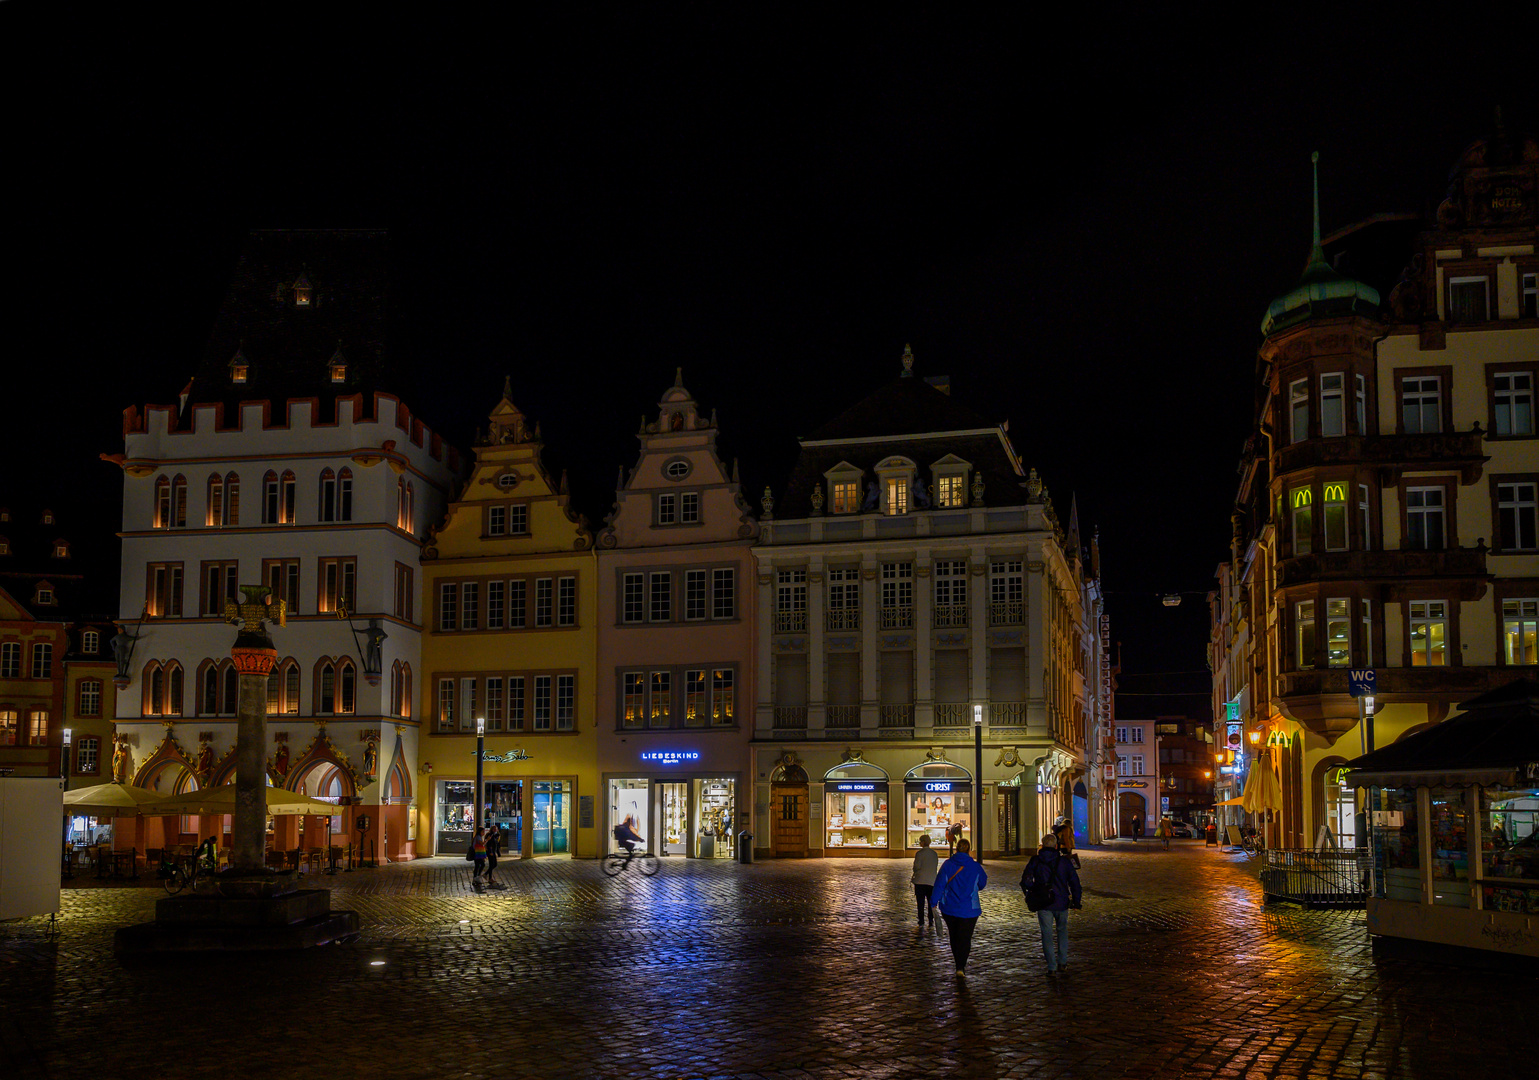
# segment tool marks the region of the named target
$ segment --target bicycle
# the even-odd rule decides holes
[[[612,852],[605,856],[601,865],[606,876],[614,877],[626,870],[634,860],[637,864],[637,868],[643,876],[650,877],[656,874],[661,866],[658,857],[650,852],[641,851],[628,853]]]
[[[1249,857],[1253,857],[1261,853],[1264,849],[1264,845],[1260,833],[1253,833],[1242,838],[1241,850]]]
[[[157,872],[166,891],[171,895],[178,895],[190,884],[195,892],[204,893],[217,890],[218,886],[216,875],[217,867],[213,859],[205,856],[193,858],[186,868],[178,862],[168,863],[163,860]]]

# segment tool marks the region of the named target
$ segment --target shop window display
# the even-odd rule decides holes
[[[935,790],[942,785],[935,783],[924,785],[926,790],[911,791],[906,792],[907,812],[907,847],[918,848],[920,835],[929,834],[932,847],[946,849],[946,830],[961,825],[961,838],[971,839],[971,795],[964,783],[948,784],[945,791]]]
[[[624,848],[614,839],[613,830],[629,817],[634,819],[636,831],[650,844],[653,839],[648,815],[649,781],[643,777],[611,780],[609,786],[609,803],[610,817],[607,842],[611,851],[623,852]]]
[[[1470,892],[1467,803],[1463,789],[1434,788],[1431,792],[1431,827],[1433,854],[1432,873],[1434,903],[1439,905],[1469,907]]]
[[[702,858],[731,858],[733,854],[733,827],[735,819],[735,782],[730,779],[695,780],[698,816],[696,856]]]
[[[501,832],[502,850],[506,856],[517,856],[522,850],[522,801],[521,782],[486,782],[485,787],[484,813],[488,828],[496,828]]]
[[[1526,881],[1539,883],[1539,790],[1523,789],[1481,788],[1478,821],[1482,832],[1481,841],[1483,876],[1509,882]],[[1483,905],[1486,909],[1532,914],[1539,913],[1539,887],[1524,887],[1514,884],[1487,884],[1483,890]]]
[[[857,790],[830,791],[825,796],[826,830],[826,845],[830,848],[886,848],[888,844],[888,797],[885,791],[874,790],[879,786],[873,783],[850,782],[830,786]]]
[[[1418,903],[1422,900],[1418,819],[1416,790],[1412,788],[1384,789],[1382,794],[1383,806],[1386,811],[1400,813],[1401,826],[1374,829],[1375,861],[1384,868],[1382,874],[1376,876],[1376,894],[1387,899]]]
[[[468,847],[473,836],[474,820],[474,786],[473,782],[449,781],[439,781],[436,850],[439,854],[462,854]]]
[[[663,807],[662,821],[664,833],[662,853],[673,855],[685,855],[685,838],[688,834],[688,785],[684,783],[665,783],[659,785]]]
[[[535,855],[568,853],[570,794],[569,785],[563,781],[535,781],[532,800],[533,834],[532,850]]]

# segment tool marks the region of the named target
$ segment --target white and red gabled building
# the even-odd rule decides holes
[[[421,610],[417,590],[421,539],[438,520],[461,470],[460,455],[420,421],[393,391],[401,377],[385,347],[386,249],[384,233],[370,231],[265,231],[251,234],[197,373],[174,400],[125,410],[122,454],[110,457],[124,472],[120,621],[130,638],[120,638],[116,730],[119,777],[169,793],[233,780],[238,680],[228,658],[235,631],[224,619],[224,606],[243,585],[267,585],[287,606],[287,625],[272,631],[280,659],[268,684],[268,764],[271,783],[353,805],[335,818],[332,843],[361,842],[364,857],[412,858],[418,727],[411,708],[420,666]],[[193,842],[229,827],[217,818],[154,820],[145,846]],[[281,851],[325,845],[325,819],[278,818],[273,843]]]

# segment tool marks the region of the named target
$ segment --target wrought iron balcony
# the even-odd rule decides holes
[[[846,607],[844,608],[830,608],[825,611],[825,629],[831,631],[854,631],[860,629],[860,612],[858,607]]]
[[[879,727],[884,728],[903,728],[912,727],[913,723],[914,708],[912,704],[885,704],[880,707],[880,716]]]
[[[1023,623],[1024,605],[1022,601],[1008,601],[1006,602],[991,602],[989,608],[990,626],[1020,625]]]
[[[1276,454],[1278,474],[1322,466],[1364,464],[1379,467],[1384,483],[1398,483],[1403,469],[1435,466],[1460,469],[1463,484],[1472,484],[1478,481],[1487,456],[1483,453],[1484,432],[1477,428],[1473,431],[1424,434],[1353,435],[1310,439],[1280,448]]]
[[[775,613],[775,633],[788,633],[805,632],[807,627],[807,614],[805,610],[799,611],[780,611]]]
[[[1025,726],[1027,719],[1026,702],[995,702],[990,704],[989,719],[991,726],[1011,727]]]
[[[807,729],[807,706],[774,706],[773,725],[775,729]]]
[[[828,705],[826,709],[826,727],[859,727],[861,719],[861,707],[857,705]]]
[[[938,628],[953,627],[964,627],[968,625],[968,606],[964,604],[938,604],[934,606],[933,617],[933,625]]]
[[[964,703],[937,703],[934,707],[934,726],[939,727],[954,727],[971,724],[971,705]]]
[[[913,606],[893,606],[881,608],[881,620],[880,625],[882,629],[909,628],[913,626]]]

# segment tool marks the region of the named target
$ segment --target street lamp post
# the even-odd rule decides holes
[[[72,738],[72,730],[66,726],[62,731],[61,776],[63,790],[67,792]],[[71,863],[68,852],[71,813],[65,812],[63,828],[63,877],[72,878]]]
[[[485,721],[484,717],[478,717],[476,723],[477,740],[476,745],[476,774],[474,798],[475,822],[475,829],[483,826],[483,773],[484,751]]]
[[[983,705],[975,703],[973,707],[973,715],[975,738],[975,803],[973,835],[974,858],[981,864],[983,850],[981,841],[982,823],[984,815],[983,800],[983,782],[982,778],[983,764],[982,732],[983,716]]]

